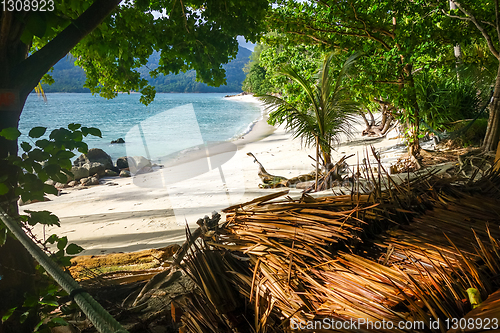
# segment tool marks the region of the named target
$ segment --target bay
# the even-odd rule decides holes
[[[132,128],[140,128],[148,138],[147,147],[152,159],[178,152],[203,142],[216,142],[230,140],[243,134],[249,130],[251,124],[261,117],[261,110],[257,105],[224,98],[225,94],[219,93],[159,93],[149,106],[145,106],[139,102],[140,94],[119,94],[116,98],[109,100],[87,93],[48,93],[46,103],[34,93],[28,97],[20,120],[19,128],[23,135],[19,140],[34,143],[27,135],[31,128],[37,126],[47,127],[47,133],[56,128],[65,127],[71,123],[77,123],[83,126],[100,128],[103,138],[88,136],[85,140],[90,148],[100,148],[107,152],[114,160],[121,156],[127,156],[127,150],[136,145],[142,145],[141,137],[128,136],[133,141],[122,144],[111,144],[111,141],[120,138],[126,138]]]

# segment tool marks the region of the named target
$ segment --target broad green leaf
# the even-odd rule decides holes
[[[17,139],[21,134],[21,132],[16,128],[6,128],[1,131],[0,132],[0,136],[4,137],[5,139],[10,140],[12,141]]]
[[[22,149],[26,152],[29,152],[32,148],[32,146],[27,142],[22,142],[20,145]]]
[[[0,183],[0,195],[4,195],[8,193],[9,189],[7,185],[4,183]]]
[[[47,147],[50,143],[50,141],[46,139],[40,139],[42,140],[37,140],[35,143],[35,145],[43,149]]]
[[[73,130],[71,131],[75,131],[78,130],[81,126],[81,124],[74,123],[70,123],[68,126],[68,129]]]
[[[63,250],[66,246],[68,242],[68,240],[66,236],[65,236],[61,238],[60,238],[57,244],[57,248],[60,250]]]
[[[31,129],[28,135],[33,138],[38,138],[44,135],[46,131],[46,127],[35,127]]]
[[[44,17],[42,17],[41,12],[36,11],[32,11],[28,17],[27,23],[26,24],[26,28],[30,30],[31,33],[36,36],[40,38],[43,38],[47,29],[47,25],[46,21]]]
[[[43,191],[48,194],[58,195],[58,191],[59,190],[52,185],[44,184],[44,188]]]
[[[82,132],[84,136],[91,135],[96,136],[102,138],[102,134],[100,130],[97,128],[89,127],[91,128],[83,127],[82,128]]]
[[[73,243],[70,243],[66,248],[66,253],[69,255],[74,255],[78,254],[84,250],[83,248]]]
[[[46,225],[55,225],[59,226],[59,218],[48,211],[25,211],[30,214],[30,216],[28,220],[28,224],[30,225],[34,225],[38,223]]]

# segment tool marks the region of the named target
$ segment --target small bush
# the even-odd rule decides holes
[[[468,130],[461,134],[455,141],[462,146],[479,146],[482,142],[485,136],[488,122],[488,118],[480,118],[475,121]],[[467,123],[463,124],[459,124],[455,125],[452,131],[455,131],[466,126]]]

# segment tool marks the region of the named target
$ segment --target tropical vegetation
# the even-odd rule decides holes
[[[332,69],[333,54],[326,55],[322,65],[315,78],[315,82],[311,82],[302,76],[291,66],[285,66],[278,72],[299,84],[307,98],[307,103],[293,103],[272,95],[255,95],[265,102],[267,108],[273,110],[269,116],[269,121],[272,125],[285,123],[285,127],[293,132],[295,137],[300,137],[306,145],[316,145],[316,175],[318,175],[319,156],[321,151],[323,165],[328,173],[332,166],[331,152],[334,142],[339,140],[341,134],[349,135],[349,118],[358,111],[358,105],[346,95],[345,82],[349,70],[360,54],[356,53],[348,57],[338,74]]]
[[[319,1],[305,2],[292,0],[279,2],[273,8],[266,21],[268,32],[261,41],[264,50],[260,53],[259,66],[267,73],[260,81],[272,84],[268,92],[278,93],[292,99],[304,98],[293,84],[273,75],[286,63],[293,64],[298,72],[306,76],[312,75],[311,66],[326,53],[333,52],[340,55],[345,50],[363,52],[365,56],[357,60],[357,77],[349,86],[351,97],[360,103],[367,114],[378,109],[399,120],[405,132],[409,151],[417,164],[419,157],[419,139],[429,128],[421,122],[441,130],[446,123],[475,118],[482,104],[487,106],[490,88],[499,77],[497,73],[500,23],[495,15],[495,1],[451,1],[451,10],[449,1],[361,1],[353,2]],[[497,104],[499,89],[494,89],[493,99],[489,109],[488,130],[483,139],[483,150],[490,151],[496,150],[500,128],[497,122]],[[379,134],[390,126],[380,126],[375,133]],[[368,128],[374,124],[367,120]],[[449,108],[444,101],[451,101]]]

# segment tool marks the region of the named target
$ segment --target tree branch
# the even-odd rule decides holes
[[[95,0],[93,4],[80,16],[42,48],[17,65],[13,72],[16,75],[13,87],[20,90],[20,98],[25,98],[38,83],[45,73],[70,51],[75,46],[86,36],[90,33],[107,17],[108,17],[122,0]]]
[[[499,1],[497,0],[495,0],[495,28],[497,32],[497,36],[499,43],[500,41],[500,22],[499,5]]]
[[[449,0],[452,1],[463,14],[466,15],[466,18],[460,18],[462,19],[466,19],[472,22],[477,28],[481,33],[486,40],[491,53],[499,60],[500,60],[500,55],[499,53],[493,44],[491,37],[479,23],[476,19],[475,16],[470,13],[463,8],[460,3],[459,3],[455,0]],[[446,13],[444,14],[448,16],[456,18],[458,18],[453,16]],[[497,5],[499,0],[495,0]],[[497,26],[498,24],[498,18],[497,20]],[[497,31],[498,33],[498,29],[497,27]]]

